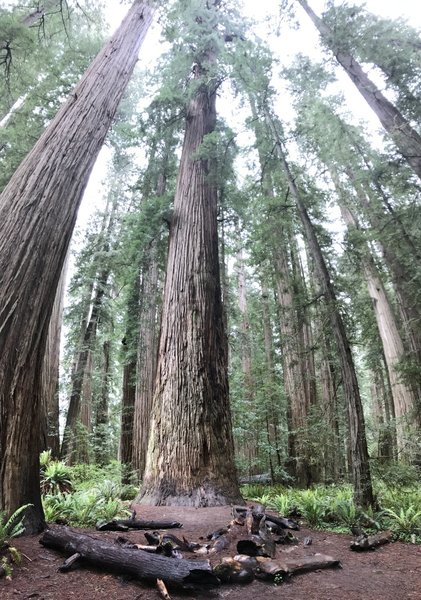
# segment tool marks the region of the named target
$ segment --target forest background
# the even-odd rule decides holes
[[[280,9],[270,2],[260,24],[256,14],[224,15],[225,45],[239,39],[245,46],[224,56],[217,108],[221,120],[201,145],[200,156],[217,158],[219,249],[225,327],[228,335],[230,396],[237,469],[245,476],[267,473],[274,482],[301,487],[352,480],[355,472],[351,410],[347,398],[347,384],[333,331],[332,313],[343,322],[342,334],[352,349],[358,380],[352,382],[366,414],[355,417],[366,436],[371,472],[416,479],[420,442],[421,341],[419,334],[420,246],[419,179],[407,154],[397,151],[392,134],[386,135],[331,54],[350,51],[415,131],[419,125],[420,43],[415,21],[390,20],[372,15],[359,6],[329,3],[323,18],[334,34],[320,47],[316,30],[298,3],[282,3]],[[141,480],[146,463],[148,431],[154,386],[169,229],[183,130],[183,97],[193,64],[189,53],[195,37],[180,40],[175,32],[178,7],[159,18],[166,39],[161,56],[158,52],[159,24],[143,48],[148,61],[140,60],[106,142],[106,149],[86,191],[73,244],[69,282],[57,296],[48,352],[48,419],[44,428],[45,446],[68,464],[106,464],[117,459],[124,465],[123,481]],[[17,28],[11,61],[4,52],[5,83],[0,134],[2,189],[103,41],[110,8],[94,2],[68,4],[43,16],[41,25]],[[20,14],[6,9],[1,14],[4,29]],[[59,366],[59,331],[64,333]],[[65,296],[64,327],[60,318]],[[313,8],[320,14],[323,8],[316,1]]]

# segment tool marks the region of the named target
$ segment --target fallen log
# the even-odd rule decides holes
[[[259,507],[255,507],[252,511],[252,514],[255,519],[260,520],[264,516],[266,516],[266,523],[273,523],[277,525],[283,529],[290,529],[298,531],[300,528],[298,523],[294,520],[290,518],[282,517],[273,515],[265,512]],[[234,506],[232,510],[234,515],[246,515],[249,510],[247,507],[239,506]]]
[[[242,564],[244,568],[252,570],[257,578],[269,579],[280,578],[284,578],[304,572],[313,571],[325,568],[340,567],[340,561],[333,558],[327,555],[319,554],[298,558],[287,558],[275,559],[258,556],[254,557],[243,555],[236,555],[233,560],[238,563]]]
[[[351,550],[358,551],[375,550],[379,546],[386,544],[390,542],[392,538],[392,531],[386,531],[370,536],[366,535],[368,534],[363,534],[359,536],[354,540],[350,544]]]
[[[182,524],[174,521],[151,521],[131,519],[115,519],[104,523],[98,523],[95,528],[99,531],[126,531],[130,529],[135,529],[137,530],[150,529],[154,530],[161,529],[182,528]]]
[[[40,540],[41,545],[61,551],[68,555],[80,554],[79,562],[87,563],[96,567],[121,574],[127,574],[139,579],[155,582],[161,578],[167,585],[189,589],[199,586],[217,586],[220,582],[213,572],[209,561],[199,560],[171,559],[158,554],[151,554],[143,551],[123,548],[109,542],[84,534],[74,532],[65,527],[61,527],[45,531]]]

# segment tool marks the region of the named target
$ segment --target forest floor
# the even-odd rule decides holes
[[[170,590],[171,598],[189,600],[257,600],[261,599],[316,600],[421,600],[421,546],[396,542],[380,547],[375,551],[356,553],[349,549],[351,536],[301,528],[295,535],[301,542],[296,546],[278,546],[278,553],[288,552],[290,556],[304,556],[318,552],[327,554],[341,561],[342,569],[328,569],[295,576],[290,581],[277,585],[256,580],[249,585],[237,585],[227,584],[211,590],[182,593]],[[62,555],[39,544],[40,535],[14,539],[14,545],[24,554],[21,566],[16,567],[11,581],[0,580],[0,600],[76,600],[158,600],[160,596],[156,588],[142,582],[90,568],[73,568],[70,572],[61,573],[57,570],[64,560]],[[141,519],[169,519],[183,522],[183,530],[171,530],[175,535],[184,536],[190,541],[199,541],[200,537],[228,524],[231,519],[230,507],[205,508],[199,509],[179,507],[143,507],[137,507],[137,517]],[[123,535],[135,543],[146,543],[142,531],[132,531]],[[89,531],[100,538],[113,540],[122,533]],[[218,563],[223,556],[236,555],[235,548],[226,550],[213,557],[211,563]],[[312,545],[304,547],[302,540],[307,536],[312,536]]]

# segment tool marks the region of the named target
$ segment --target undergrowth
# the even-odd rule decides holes
[[[70,467],[59,461],[53,461],[47,453],[42,453],[41,458],[41,484],[42,500],[45,516],[47,522],[63,522],[74,526],[85,527],[92,527],[99,521],[108,521],[117,517],[125,517],[130,514],[128,510],[128,504],[137,494],[139,486],[135,484],[135,477],[132,483],[124,485],[121,482],[122,468],[120,463],[116,461],[104,466],[95,465],[79,464]]]
[[[369,533],[390,528],[396,539],[409,542],[421,543],[421,489],[417,483],[393,486],[378,479],[374,485],[375,494],[380,510],[363,510],[354,504],[353,491],[351,485],[319,485],[307,490],[301,490],[275,485],[246,485],[241,488],[243,496],[248,500],[260,503],[284,516],[288,516],[291,511],[300,514],[302,519],[309,527],[347,533],[353,528],[361,528]]]

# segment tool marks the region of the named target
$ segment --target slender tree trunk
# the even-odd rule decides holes
[[[213,159],[194,156],[205,136],[215,130],[216,120],[215,104],[216,90],[209,87],[199,65],[195,65],[194,71],[198,86],[195,97],[191,100],[187,110],[186,128],[174,204],[174,212],[171,225],[156,383],[153,405],[148,454],[143,487],[137,501],[152,504],[204,506],[218,505],[241,501],[234,462],[234,450],[228,394],[227,359],[220,284],[217,230],[217,191],[212,176],[214,172]]]
[[[102,347],[102,356],[103,360],[102,369],[102,377],[100,395],[96,407],[95,430],[95,460],[97,464],[103,465],[109,463],[110,456],[108,440],[109,430],[109,404],[111,373],[111,345],[110,340],[104,340]]]
[[[144,279],[142,305],[140,320],[137,361],[137,372],[134,413],[133,450],[133,465],[142,480],[145,469],[150,429],[152,405],[157,364],[158,338],[158,329],[159,325],[158,318],[160,304],[159,291],[158,245],[159,240],[155,238],[151,244]]]
[[[248,475],[256,474],[255,470],[258,466],[259,462],[259,449],[254,434],[257,426],[256,417],[255,394],[255,384],[252,369],[252,357],[250,333],[250,325],[248,311],[246,274],[244,254],[241,237],[240,229],[237,225],[237,238],[241,247],[237,250],[236,263],[238,306],[240,318],[239,325],[239,334],[241,361],[242,377],[242,410],[247,417],[251,431],[245,428],[245,433],[242,440],[239,440],[238,448],[237,450],[248,466]]]
[[[280,451],[281,445],[281,441],[279,437],[279,421],[278,417],[279,409],[277,405],[278,401],[276,394],[276,377],[274,365],[274,353],[273,336],[269,304],[269,292],[266,284],[262,281],[261,285],[263,330],[267,381],[268,399],[266,410],[268,425],[268,441],[270,448],[269,452],[271,457],[276,455],[276,466],[281,468],[282,460]],[[272,480],[276,481],[276,473],[272,465],[273,461],[271,462],[272,470]]]
[[[404,383],[399,373],[399,363],[405,356],[404,348],[395,317],[383,284],[368,248],[364,247],[362,251],[362,268],[372,303],[380,338],[382,343],[384,356],[388,371],[389,380],[395,409],[398,448],[402,456],[404,452],[408,428],[413,420],[415,415],[416,400],[411,388]],[[340,207],[343,219],[349,229],[357,228],[358,224],[350,209],[340,203]]]
[[[44,439],[43,447],[50,450],[53,459],[58,459],[60,452],[59,417],[59,373],[60,351],[61,333],[64,301],[66,274],[66,265],[65,263],[61,276],[56,295],[50,320],[42,373],[42,394],[45,412]]]
[[[99,319],[106,287],[110,270],[108,266],[101,271],[95,286],[95,294],[92,303],[92,310],[81,343],[81,348],[72,377],[72,387],[66,421],[61,450],[61,456],[71,464],[75,450],[76,434],[78,421],[81,416],[82,401],[84,398],[84,426],[90,429],[90,399],[87,398],[91,396],[90,384],[92,365],[92,350],[96,337]]]
[[[295,201],[309,247],[313,257],[316,271],[326,301],[330,310],[330,319],[340,358],[342,377],[342,383],[347,407],[350,438],[349,440],[355,500],[358,505],[366,506],[373,505],[374,500],[373,495],[366,438],[364,417],[360,393],[351,350],[342,318],[337,305],[336,296],[316,234],[286,159],[278,133],[273,123],[269,118],[269,124],[276,142],[281,164],[287,178],[291,194]]]
[[[40,415],[41,409],[41,375],[49,323],[55,295],[81,200],[89,175],[136,62],[139,49],[151,22],[154,11],[147,3],[136,1],[116,33],[93,62],[67,101],[10,180],[0,197],[0,454],[2,458],[0,469],[0,509],[10,513],[26,502],[34,505],[25,513],[26,534],[38,531],[45,526],[39,487]]]
[[[421,137],[417,132],[397,109],[382,93],[369,78],[352,55],[335,48],[335,44],[332,40],[332,31],[314,12],[305,0],[298,1],[319,31],[322,38],[331,48],[336,58],[380,121],[384,128],[394,141],[399,151],[417,175],[421,178]]]

